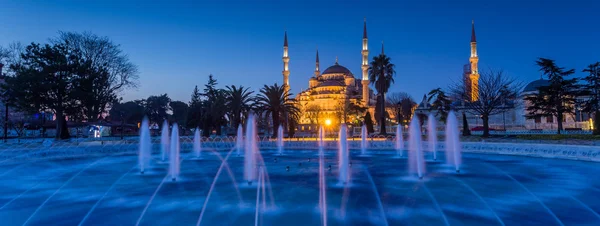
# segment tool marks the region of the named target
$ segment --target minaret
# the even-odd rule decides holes
[[[315,78],[319,77],[320,76],[319,55],[318,50],[317,48],[316,55],[316,65],[314,75],[315,73]]]
[[[282,70],[283,78],[283,85],[285,88],[286,95],[288,94],[290,89],[289,82],[289,78],[290,72],[288,67],[289,65],[288,47],[287,32],[288,31],[285,31],[284,35],[283,58],[282,56],[283,64],[283,72]]]
[[[368,50],[368,43],[367,32],[366,17],[364,20],[363,38],[362,45],[362,67],[361,65],[362,73],[362,101],[365,107],[369,107],[369,87],[368,68],[369,70],[368,55],[369,51]]]
[[[469,59],[471,72],[469,76],[470,84],[471,101],[477,101],[478,99],[478,80],[480,76],[479,77],[478,68],[478,59],[477,50],[476,37],[475,32],[474,21],[472,21],[472,32],[470,45],[471,47],[471,54]]]

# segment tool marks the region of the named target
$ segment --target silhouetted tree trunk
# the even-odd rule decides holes
[[[366,125],[368,133],[373,133],[374,131],[373,125],[373,121],[371,117],[371,115],[369,111],[367,111],[364,117],[364,124]]]
[[[291,138],[295,136],[295,131],[297,124],[296,120],[292,119],[289,120],[288,129],[288,137]]]
[[[273,126],[273,137],[276,138],[277,138],[278,134],[277,133],[278,128],[280,124],[280,117],[279,113],[274,113],[272,114]]]
[[[57,117],[58,125],[60,128],[61,129],[57,130],[57,138],[64,139],[68,139],[70,138],[70,134],[69,134],[67,122],[65,116],[59,116],[61,117]]]
[[[556,115],[557,121],[557,134],[561,134],[561,132],[563,129],[563,116],[562,114],[558,114]]]
[[[600,111],[595,111],[594,115],[593,126],[593,135],[600,135]]]
[[[466,116],[466,115],[463,111],[462,115],[463,121],[463,136],[470,136],[471,134],[468,123]]]
[[[489,132],[489,116],[487,115],[482,115],[483,127],[483,129],[484,131],[482,136],[485,137],[489,137],[490,133]]]
[[[380,129],[380,133],[381,135],[385,135],[386,133],[386,128],[385,117],[386,113],[385,104],[385,93],[381,93],[381,108],[380,123],[381,121]]]

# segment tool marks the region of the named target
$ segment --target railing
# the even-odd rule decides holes
[[[0,164],[12,162],[27,161],[42,159],[56,159],[110,155],[132,155],[137,153],[139,140],[131,138],[122,140],[91,140],[65,141],[55,141],[51,139],[32,139],[27,142],[15,143],[0,144]],[[549,144],[517,143],[462,142],[462,148],[463,152],[478,153],[520,155],[538,157],[571,159],[593,161],[600,161],[600,146]],[[203,138],[202,147],[206,149],[229,150],[236,147],[235,137],[224,137],[222,138]],[[394,153],[395,143],[390,137],[383,137],[377,138],[373,137],[367,145],[370,151]],[[317,150],[317,139],[309,138],[284,141],[285,150]],[[259,149],[276,149],[276,140],[257,136]],[[193,137],[180,137],[181,152],[191,152],[193,145]],[[160,153],[160,137],[153,137],[151,140],[153,153]],[[339,142],[333,139],[328,139],[324,143],[326,149],[337,149]],[[349,149],[360,149],[360,139],[348,140]],[[436,150],[445,150],[444,143],[440,142]],[[424,151],[429,151],[427,142],[423,142]]]

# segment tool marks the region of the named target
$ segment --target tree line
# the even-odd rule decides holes
[[[200,127],[203,136],[209,136],[213,131],[217,135],[222,135],[222,127],[227,126],[234,128],[245,123],[249,114],[253,112],[263,121],[267,122],[272,128],[274,136],[279,125],[285,125],[292,137],[300,115],[300,111],[294,99],[290,98],[291,93],[286,93],[284,87],[277,84],[263,86],[258,93],[251,91],[248,87],[231,85],[224,88],[217,88],[218,83],[214,75],[209,75],[209,79],[202,90],[195,86],[188,103],[180,101],[172,101],[167,94],[156,96],[151,96],[146,99],[123,102],[116,101],[112,105],[109,114],[112,119],[129,123],[137,123],[146,115],[150,122],[160,126],[165,119],[176,123],[185,131],[190,131]]]

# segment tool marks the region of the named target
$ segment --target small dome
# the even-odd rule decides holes
[[[339,74],[352,75],[352,74],[349,69],[336,63],[336,64],[327,68],[322,74]]]
[[[538,87],[551,85],[550,84],[549,80],[541,79],[539,79],[531,82],[524,87],[523,92],[536,92],[538,91]]]

